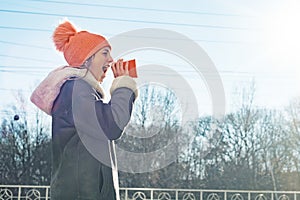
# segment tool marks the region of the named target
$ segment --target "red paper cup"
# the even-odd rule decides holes
[[[137,78],[136,62],[135,59],[131,59],[133,60],[123,61],[123,66],[125,69],[125,67],[126,62],[130,62],[128,64],[129,76],[134,77],[132,78]]]

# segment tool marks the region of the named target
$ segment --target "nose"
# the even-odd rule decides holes
[[[108,60],[109,63],[113,62],[113,59],[110,54]]]

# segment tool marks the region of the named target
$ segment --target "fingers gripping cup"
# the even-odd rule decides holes
[[[137,77],[136,63],[135,59],[131,59],[133,60],[124,61],[120,61],[122,62],[122,64],[118,63],[119,61],[117,63],[113,63],[111,68],[113,72],[115,78],[119,76],[120,75],[118,71],[117,70],[118,66],[124,69],[121,70],[127,70],[125,69],[127,64],[128,64],[128,75],[133,78],[137,78],[138,76]]]

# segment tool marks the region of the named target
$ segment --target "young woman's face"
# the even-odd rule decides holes
[[[94,76],[99,82],[102,82],[105,77],[107,71],[110,66],[110,63],[114,62],[110,54],[110,49],[109,47],[105,47],[101,49],[96,53],[95,53],[94,57],[89,68],[91,72]]]

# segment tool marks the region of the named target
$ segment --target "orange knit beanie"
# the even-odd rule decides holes
[[[70,66],[75,67],[80,67],[84,62],[86,60],[94,54],[99,50],[104,47],[111,47],[107,40],[103,36],[91,33],[84,31],[77,32],[75,28],[69,21],[65,21],[58,26],[55,30],[53,34],[53,40],[57,50],[63,52],[66,60]]]

